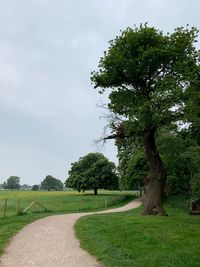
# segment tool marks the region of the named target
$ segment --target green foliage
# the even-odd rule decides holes
[[[186,92],[185,111],[185,118],[186,122],[189,122],[189,130],[191,137],[192,138],[196,140],[199,145],[200,145],[200,108],[199,110],[200,102],[200,63],[197,68],[197,78],[192,81],[188,91]]]
[[[166,195],[189,195],[191,191],[191,180],[195,177],[200,177],[200,147],[195,139],[191,138],[190,131],[184,129],[180,132],[169,129],[161,130],[157,136],[157,142],[158,148],[167,171],[167,180],[165,188]],[[143,178],[148,174],[148,163],[141,143],[137,143],[137,147],[134,142],[130,142],[131,138],[118,143],[119,172],[120,174],[120,186],[124,189],[133,189],[143,185]]]
[[[183,98],[184,92],[189,86],[189,82],[196,78],[196,66],[199,61],[199,54],[194,45],[198,32],[196,28],[177,28],[174,33],[165,35],[161,32],[152,27],[148,27],[145,23],[138,28],[128,28],[110,42],[110,46],[101,59],[99,65],[99,71],[92,73],[91,79],[95,86],[101,88],[99,92],[104,92],[105,88],[111,88],[111,92],[109,96],[110,101],[109,108],[116,114],[124,116],[132,123],[132,127],[140,132],[145,128],[153,127],[157,129],[163,125],[168,124],[181,118],[183,109]],[[173,108],[176,104],[177,110]]]
[[[109,99],[110,101],[108,105],[109,109],[118,119],[117,123],[111,123],[111,129],[116,133],[115,137],[119,139],[133,137],[133,142],[137,142],[142,136],[144,146],[149,164],[149,168],[148,179],[145,179],[145,194],[150,196],[151,202],[147,196],[144,205],[146,214],[152,213],[155,208],[152,204],[155,200],[156,205],[160,202],[158,206],[159,213],[165,214],[161,208],[162,193],[164,188],[157,189],[164,186],[166,178],[164,165],[158,149],[156,139],[159,135],[159,131],[166,127],[170,127],[192,117],[195,112],[191,111],[192,115],[187,117],[184,113],[190,110],[192,94],[200,83],[199,74],[200,53],[196,48],[195,44],[198,32],[197,28],[179,27],[171,34],[166,34],[146,24],[138,26],[140,27],[128,28],[113,40],[111,41],[108,49],[100,60],[97,71],[92,72],[91,79],[95,88],[99,87],[99,92],[103,93],[106,89],[110,89]],[[159,178],[160,183],[150,183],[155,177]],[[118,132],[119,126],[123,127],[123,134]],[[168,177],[174,182],[175,175],[173,174]],[[131,168],[130,165],[125,164],[127,170]],[[151,195],[152,191],[157,191],[158,194]]]
[[[78,190],[79,192],[88,189],[94,189],[96,195],[98,188],[105,189],[118,189],[118,178],[116,174],[116,168],[114,163],[109,161],[103,154],[99,153],[90,153],[85,156],[80,158],[79,161],[71,164],[71,170],[68,172],[69,176],[65,182],[65,186]]]
[[[200,175],[196,175],[196,177],[195,175],[191,182],[192,192],[192,198],[195,203],[199,203],[200,205]]]
[[[4,182],[3,186],[5,190],[6,189],[16,190],[20,189],[20,177],[15,176],[11,176],[6,180],[8,181]]]
[[[148,173],[148,168],[149,168],[147,159],[145,155],[144,150],[140,148],[135,148],[131,158],[127,161],[124,169],[122,169],[122,160],[120,163],[119,168],[121,168],[121,174],[120,185],[122,189],[136,190],[140,190],[143,186],[143,181],[144,177],[146,177]]]
[[[48,175],[41,183],[41,189],[45,189],[49,191],[52,190],[62,190],[63,188],[63,184],[60,180],[55,178],[50,175]]]
[[[32,188],[33,191],[38,191],[39,189],[39,185],[33,185]]]
[[[161,155],[166,167],[168,176],[167,177],[166,193],[174,195],[186,194],[190,194],[190,190],[191,186],[190,187],[191,180],[195,175],[199,173],[200,155],[200,148],[198,144],[197,144],[195,140],[191,139],[189,135],[182,134],[182,132],[177,133],[173,132],[174,133],[169,133],[164,135],[160,134],[158,138],[158,145]]]

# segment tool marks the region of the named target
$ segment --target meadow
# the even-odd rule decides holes
[[[84,193],[79,193],[72,191],[54,191],[50,192],[42,191],[6,191],[2,191],[0,194],[0,218],[4,217],[5,199],[7,200],[6,209],[6,217],[14,215],[22,211],[27,207],[34,201],[41,203],[46,209],[52,212],[70,212],[89,211],[93,211],[113,206],[124,201],[127,197],[127,192],[125,196],[125,192],[100,191],[98,195],[94,196],[91,191],[87,191]],[[26,212],[41,212],[45,210],[38,205],[34,205]],[[128,195],[131,196],[131,192]]]
[[[94,196],[92,191],[87,191],[84,193],[71,192],[63,191],[57,192],[35,191],[1,191],[0,194],[0,254],[2,254],[6,245],[12,236],[18,232],[25,225],[43,217],[56,214],[78,212],[85,211],[93,211],[100,210],[112,207],[116,207],[122,205],[126,203],[135,197],[135,192],[126,192],[99,190],[99,194],[96,196]],[[26,214],[19,216],[16,215],[20,208],[20,212],[21,211],[31,204],[33,201],[37,201],[49,210],[47,213],[44,209],[36,205],[34,205],[28,210]],[[6,215],[4,218],[5,200],[7,199]]]

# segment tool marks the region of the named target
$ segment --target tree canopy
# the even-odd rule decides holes
[[[71,168],[68,173],[69,175],[65,183],[65,186],[78,190],[79,192],[88,189],[93,189],[96,195],[98,189],[118,189],[118,178],[116,174],[116,168],[114,163],[109,161],[103,154],[99,153],[90,153],[85,156],[80,158],[78,161],[71,164]]]
[[[33,185],[32,188],[33,191],[38,191],[39,189],[39,185]]]
[[[20,177],[16,176],[10,176],[7,180],[3,185],[4,189],[19,190],[20,188]]]
[[[141,137],[149,164],[149,172],[144,181],[145,196],[144,209],[144,214],[153,214],[166,215],[162,202],[163,191],[166,180],[166,171],[156,143],[156,138],[158,130],[171,124],[179,122],[184,119],[185,105],[185,99],[192,94],[187,95],[191,88],[198,84],[199,62],[199,52],[195,46],[196,38],[198,32],[196,28],[181,27],[176,29],[172,34],[166,34],[146,24],[138,26],[140,27],[128,28],[113,40],[111,41],[108,49],[100,60],[99,66],[99,70],[92,72],[91,79],[95,88],[99,87],[99,92],[103,93],[108,87],[111,91],[109,97],[109,101],[108,107],[119,119],[117,123],[111,125],[112,130],[116,133],[113,137],[118,138]]]
[[[49,191],[54,190],[62,190],[63,188],[63,184],[60,180],[55,178],[50,175],[48,175],[41,183],[41,189],[45,189]]]

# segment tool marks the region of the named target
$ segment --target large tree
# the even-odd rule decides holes
[[[156,136],[159,129],[182,119],[184,108],[184,101],[185,93],[191,85],[191,81],[197,80],[197,66],[199,63],[199,54],[194,45],[197,36],[197,32],[196,28],[178,28],[171,34],[166,34],[156,29],[145,24],[137,28],[128,28],[113,40],[111,41],[108,49],[100,60],[99,66],[99,70],[92,72],[91,79],[95,88],[99,87],[99,92],[103,93],[108,87],[111,91],[109,98],[110,102],[108,106],[110,110],[123,120],[120,124],[120,132],[118,127],[114,127],[116,134],[111,136],[120,138],[132,136],[138,137],[142,137],[143,142],[150,168],[148,174],[144,180],[145,195],[144,208],[144,214],[150,214],[167,215],[162,204],[163,189],[166,181],[166,173],[165,168],[156,145]]]
[[[85,156],[80,158],[77,162],[71,164],[71,168],[69,172],[69,176],[66,181],[65,184],[66,187],[70,187],[79,191],[83,191],[87,189],[93,189],[96,196],[97,194],[97,189],[118,189],[118,178],[116,174],[116,168],[114,163],[109,161],[103,154],[99,153],[90,153]]]

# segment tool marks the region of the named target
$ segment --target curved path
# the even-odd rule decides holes
[[[122,207],[98,212],[76,213],[50,216],[36,221],[24,227],[12,240],[10,244],[7,248],[4,255],[2,256],[0,266],[3,267],[72,267],[100,267],[104,266],[96,260],[97,259],[80,248],[79,240],[75,237],[74,228],[75,223],[80,217],[93,214],[120,212],[125,211],[139,207],[142,203],[142,199],[136,199]]]

